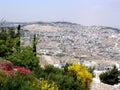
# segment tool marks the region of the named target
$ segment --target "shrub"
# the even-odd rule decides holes
[[[0,88],[5,86],[7,84],[9,76],[4,70],[0,69]]]
[[[32,83],[33,77],[29,75],[24,75],[20,73],[17,73],[13,75],[13,76],[8,78],[6,83],[1,87],[0,88],[2,90],[36,90],[35,87],[32,86]]]
[[[58,90],[57,84],[54,83],[56,82],[44,80],[43,78],[38,79],[34,77],[34,76],[30,70],[23,67],[17,66],[13,66],[13,64],[9,62],[7,63],[5,63],[1,65],[0,74],[0,90]],[[7,64],[8,65],[9,63],[10,67],[6,67]],[[11,67],[12,64],[13,68],[12,69],[8,69]],[[7,73],[9,72],[15,72],[13,73]],[[5,65],[5,67],[6,68],[2,68],[4,67]]]
[[[46,65],[44,71],[49,74],[52,73],[57,74],[61,74],[62,72],[62,70],[51,65],[47,65],[47,67]]]
[[[4,63],[0,64],[0,68],[10,75],[12,75],[16,73],[28,74],[32,74],[32,71],[31,70],[24,67],[16,66],[14,66],[12,62],[8,61],[7,61]]]
[[[2,70],[7,70],[8,71],[12,70],[14,66],[12,65],[14,64],[8,61],[7,61],[5,62],[1,64],[0,63],[0,68],[4,69]]]
[[[38,59],[34,54],[36,53],[33,52],[33,48],[32,48],[29,46],[25,47],[23,47],[21,48],[21,52],[20,53],[14,52],[13,55],[9,56],[7,59],[14,63],[14,65],[22,66],[28,68],[32,70],[37,67],[38,67],[39,60]]]
[[[120,71],[118,71],[118,70],[114,65],[113,69],[107,72],[101,74],[100,76],[100,80],[104,83],[112,85],[120,83],[119,82],[119,78],[118,78],[120,75]]]
[[[18,50],[18,46],[19,48],[18,44],[20,40],[18,37],[15,37],[16,35],[14,31],[16,30],[12,27],[12,28],[7,27],[3,27],[1,28],[0,29],[0,57],[2,57],[6,58],[7,56],[12,55],[12,54],[14,50]]]
[[[45,80],[42,78],[34,80],[33,85],[34,86],[38,88],[38,90],[58,90],[58,89],[57,85],[53,82],[48,82],[50,81]]]
[[[48,81],[53,82],[55,82],[57,85],[59,90],[82,90],[81,82],[80,84],[79,82],[74,80],[74,78],[66,74],[68,72],[64,73],[62,69],[57,68],[53,66],[48,65],[48,67],[47,65],[44,69],[39,67],[34,70],[34,72],[37,78],[43,78]]]
[[[34,88],[37,88],[32,86],[32,82],[34,79],[33,75],[31,74],[30,70],[22,67],[17,67],[12,69],[8,69],[10,68],[5,65],[7,64],[3,64],[2,66],[1,64],[0,75],[0,90],[38,90]],[[13,70],[16,69],[15,71]]]
[[[32,74],[32,71],[29,69],[23,67],[17,66],[15,66],[15,70],[20,73],[27,74]]]
[[[68,67],[68,74],[73,77],[74,77],[74,79],[80,82],[81,82],[82,86],[84,90],[88,90],[92,81],[93,76],[92,75],[84,65],[74,64],[73,65]]]
[[[67,74],[68,70],[68,67],[72,65],[73,64],[66,63],[63,67],[62,65],[63,71],[64,72],[62,73]]]

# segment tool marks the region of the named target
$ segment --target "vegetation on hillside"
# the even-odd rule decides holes
[[[33,53],[33,48],[29,46],[25,47],[21,47],[21,51],[19,53],[16,51],[14,51],[12,55],[8,56],[7,59],[14,63],[16,65],[23,66],[32,70],[37,67],[38,67],[39,61],[37,56],[36,58],[34,51]]]
[[[23,47],[20,42],[20,30],[21,32],[20,25],[19,25],[17,29],[17,31],[15,34],[15,28],[3,27],[0,28],[0,57],[6,59],[4,63],[2,62],[4,61],[0,60],[0,89],[3,90],[89,90],[90,85],[92,80],[92,75],[86,67],[82,65],[76,64],[71,65],[67,64],[61,69],[49,65],[44,68],[42,68],[38,65],[39,63],[38,57],[36,55],[36,41],[37,39],[35,35],[34,34],[34,38],[32,46],[29,46]]]
[[[11,55],[12,55],[12,54],[16,49],[18,52],[19,44],[19,38],[18,38],[16,33],[15,35],[14,28],[10,27],[12,28],[7,27],[9,28],[2,28],[4,27],[0,28],[0,57],[4,57],[5,58]]]
[[[115,67],[117,66],[114,66],[113,69],[107,72],[101,74],[100,76],[100,80],[104,83],[112,85],[117,84],[120,82],[119,79],[120,81],[119,76],[120,78],[120,71],[117,71],[119,70]]]

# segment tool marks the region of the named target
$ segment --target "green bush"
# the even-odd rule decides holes
[[[33,69],[38,66],[39,61],[37,57],[36,56],[36,51],[33,49],[37,48],[35,47],[36,45],[35,43],[34,48],[29,46],[25,47],[23,47],[19,44],[21,44],[20,41],[20,24],[18,27],[18,31],[19,32],[15,33],[15,29],[13,28],[6,27],[0,28],[0,57],[2,57],[13,62],[15,66],[16,65],[23,66],[30,69]],[[34,43],[36,40],[33,42]]]
[[[51,73],[58,74],[62,74],[62,70],[51,65],[47,65],[47,67],[46,65],[44,71],[49,74]]]
[[[39,62],[38,58],[34,55],[36,53],[33,52],[33,48],[29,47],[31,46],[25,46],[27,47],[23,47],[21,48],[21,52],[20,53],[14,52],[13,55],[10,56],[6,58],[15,64],[13,65],[23,66],[32,70],[37,67],[38,67]]]
[[[24,74],[18,73],[11,75],[8,74],[3,71],[0,73],[0,90],[39,90],[37,88],[32,85],[34,78],[32,75],[28,74]]]
[[[69,76],[66,74],[67,72],[65,74],[63,69],[61,69],[57,68],[53,66],[48,65],[48,67],[47,65],[44,69],[39,67],[34,70],[34,72],[37,78],[44,78],[44,79],[49,81],[54,82],[57,84],[59,90],[83,90],[82,87],[81,83],[75,80],[73,77]]]
[[[43,79],[44,78],[39,78],[41,79],[35,79],[33,82],[33,86],[37,87],[38,90],[58,90],[58,89],[57,85],[53,82],[48,81]]]
[[[4,85],[6,85],[8,81],[9,77],[7,73],[1,69],[0,70],[0,88],[4,87]]]
[[[114,66],[115,67],[111,70],[107,72],[101,74],[100,76],[100,80],[104,83],[112,85],[117,84],[118,84],[119,80],[119,78],[118,78],[120,75],[120,73],[116,67]]]
[[[4,28],[0,28],[0,57],[4,57],[4,58],[12,54],[14,50],[18,50],[19,45],[18,44],[20,40],[19,37],[17,37],[14,31],[15,30],[12,26],[12,28],[6,27],[2,27]]]
[[[72,65],[73,64],[66,63],[63,67],[62,65],[63,71],[64,72],[62,73],[67,74],[68,70],[68,67]]]

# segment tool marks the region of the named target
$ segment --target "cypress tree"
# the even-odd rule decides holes
[[[33,51],[35,54],[36,57],[36,51],[37,53],[36,49],[37,39],[36,34],[34,34],[33,45]]]
[[[18,25],[17,30],[16,38],[17,36],[19,39],[18,44],[17,42],[18,50],[16,51],[20,52],[20,37],[21,27],[22,26]]]

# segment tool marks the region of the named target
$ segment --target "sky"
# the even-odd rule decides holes
[[[20,22],[45,21],[45,22],[58,21],[65,21],[77,23],[84,25],[98,25],[107,26],[116,27],[120,28],[120,0],[0,0],[0,17],[1,21],[3,19],[7,21]]]

